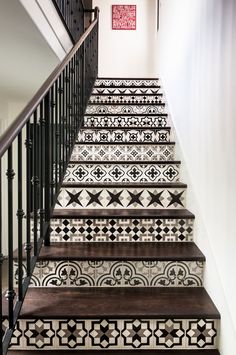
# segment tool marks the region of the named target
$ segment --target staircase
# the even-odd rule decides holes
[[[114,355],[137,350],[140,355],[148,355],[154,351],[159,355],[218,355],[219,313],[203,286],[205,257],[193,241],[194,215],[186,209],[186,184],[180,182],[180,161],[175,160],[175,146],[170,118],[166,109],[161,88],[157,79],[97,79],[86,113],[83,126],[78,136],[51,221],[51,246],[42,248],[12,340],[10,353],[15,355],[40,351],[45,355],[53,352],[65,355],[68,351],[87,350],[89,354],[98,350],[110,351]],[[15,282],[16,288],[18,278],[17,254],[15,254]]]

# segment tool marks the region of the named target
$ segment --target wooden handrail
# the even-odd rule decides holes
[[[97,7],[95,10],[95,18],[91,24],[74,46],[61,63],[56,67],[52,73],[40,88],[34,96],[5,132],[4,132],[0,138],[0,159],[12,143],[31,116],[42,100],[46,95],[48,91],[52,85],[59,76],[60,74],[67,65],[74,55],[84,42],[95,26],[98,21],[98,17],[97,17],[99,9]]]

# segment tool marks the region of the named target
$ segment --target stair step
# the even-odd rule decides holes
[[[155,208],[162,209],[181,209],[185,208],[186,185],[181,183],[173,184],[169,183],[165,184],[158,184],[158,183],[150,185],[150,183],[138,184],[125,184],[120,183],[100,185],[97,183],[92,186],[87,184],[83,186],[79,183],[71,185],[72,184],[63,184],[57,199],[55,209],[63,209],[67,208],[74,209],[82,209],[86,208],[97,209],[113,209],[117,207],[126,209],[141,208],[151,209]]]
[[[185,243],[180,246],[180,243],[119,243],[116,245],[112,243],[52,243],[50,247],[42,247],[31,281],[31,287],[140,287],[201,287],[203,284],[203,270],[205,258],[204,256],[194,243]],[[17,251],[14,252],[14,263],[15,287],[18,287],[18,272]],[[26,261],[24,260],[23,265],[25,278]]]
[[[160,80],[157,78],[97,78],[95,82],[95,87],[99,87],[103,86],[108,87],[117,86],[128,87],[132,86],[137,87],[145,87],[160,86]]]
[[[168,350],[135,350],[129,349],[127,354],[127,352],[127,350],[106,350],[106,354],[109,355],[128,355],[128,354],[133,355],[220,355],[220,353],[216,350]],[[28,355],[32,354],[37,351],[39,353],[36,355],[69,355],[67,350],[31,350],[30,353],[26,350],[11,350],[13,351],[8,351],[7,355]],[[80,349],[80,355],[97,355],[97,351],[95,350],[89,350],[81,351]],[[71,350],[70,348],[70,354],[78,354],[77,350]]]
[[[128,210],[124,209],[117,209],[109,210],[99,209],[95,211],[92,209],[71,210],[67,209],[54,210],[51,222],[51,241],[54,242],[143,242],[191,242],[193,239],[193,229],[194,215],[187,210],[175,209],[177,210],[163,210],[133,209]]]
[[[134,128],[130,129],[126,128],[120,129],[112,129],[103,128],[98,129],[96,128],[92,128],[80,129],[77,140],[79,142],[93,143],[97,142],[101,143],[105,142],[114,143],[135,143],[135,144],[143,142],[151,143],[170,142],[170,127],[166,127],[164,128],[151,129],[149,128],[145,129],[141,128]]]
[[[71,161],[121,161],[119,160],[127,161],[125,160],[134,161],[165,161],[174,160],[174,143],[144,144],[133,145],[131,144],[112,144],[96,143],[90,144],[75,144],[71,157]]]
[[[64,182],[117,182],[115,181],[124,182],[133,182],[137,183],[142,182],[179,182],[179,177],[180,161],[147,162],[143,161],[141,163],[128,161],[117,161],[114,163],[109,161],[103,162],[90,162],[80,161],[78,162],[70,162],[67,168],[64,178]]]
[[[138,94],[134,95],[124,94],[122,95],[118,94],[112,95],[102,94],[100,95],[96,94],[92,94],[89,101],[89,104],[155,104],[163,101],[163,95],[162,93],[158,93],[154,95],[153,94],[143,95]]]
[[[13,345],[17,339],[18,343],[12,348],[29,349],[42,348],[46,350],[53,349],[74,348],[87,350],[108,348],[120,350],[135,348],[154,349],[158,348],[163,349],[172,348],[183,349],[216,348],[216,339],[218,331],[220,315],[204,288],[198,288],[83,288],[79,289],[75,288],[32,288],[28,290],[21,312],[16,331],[18,338],[13,340]],[[7,300],[3,305],[3,313],[6,318]]]
[[[134,127],[132,126],[141,127],[153,127],[153,128],[170,126],[170,121],[167,114],[145,115],[135,115],[131,114],[115,115],[110,114],[102,115],[95,114],[91,115],[84,115],[84,127],[106,127],[110,128],[115,127],[113,128],[122,127],[120,128],[129,127]]]
[[[132,104],[124,105],[126,104],[118,105],[111,105],[113,104],[105,105],[101,105],[93,104],[88,105],[86,109],[85,114],[90,115],[95,114],[99,114],[103,115],[110,114],[116,115],[123,114],[143,114],[141,115],[148,114],[155,114],[164,113],[165,107],[165,103],[158,103],[154,105],[148,104],[150,105],[142,105],[144,104],[138,105],[139,104],[131,105]]]
[[[205,289],[196,287],[192,288],[129,288],[101,288],[81,288],[80,290],[72,288],[65,288],[61,289],[55,288],[32,288],[28,290],[20,315],[20,319],[35,318],[86,318],[84,319],[99,318],[148,318],[152,319],[159,318],[180,318],[184,319],[195,318],[205,318],[220,319],[220,315],[217,309],[211,300]],[[6,318],[8,302],[3,300],[3,317]]]

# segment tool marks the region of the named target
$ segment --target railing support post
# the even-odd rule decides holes
[[[50,141],[51,136],[50,132],[51,132],[50,128],[51,124],[50,119],[50,96],[49,91],[45,97],[44,104],[45,128],[45,179],[44,177],[45,184],[44,188],[45,198],[45,220],[47,228],[47,229],[44,242],[45,246],[49,246],[50,244],[50,229],[51,207],[51,171],[50,167],[51,161],[51,139]]]

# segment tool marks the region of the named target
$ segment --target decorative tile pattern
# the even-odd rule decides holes
[[[117,114],[115,115],[124,114],[153,114],[164,113],[165,109],[165,105],[163,102],[162,104],[156,105],[94,105],[88,105],[85,113],[90,115],[95,114],[99,114],[103,115],[110,114]]]
[[[167,161],[174,160],[174,145],[169,144],[155,145],[130,145],[126,144],[118,145],[101,145],[103,144],[94,145],[90,144],[86,145],[75,144],[71,157],[71,161],[138,161]]]
[[[92,104],[152,104],[163,103],[162,94],[154,95],[104,95],[94,95],[90,97],[89,103]]]
[[[94,187],[93,188],[89,187],[82,188],[62,187],[62,188],[58,196],[57,203],[54,209],[63,209],[67,208],[74,209],[86,208],[103,209],[111,209],[118,208],[122,209],[145,208],[151,209],[155,208],[160,209],[181,209],[185,208],[185,197],[186,189],[176,187],[164,188],[166,187],[161,188],[145,187],[142,188],[128,187],[123,188],[117,187],[108,187],[104,188]]]
[[[218,332],[219,321],[215,319],[174,319],[169,319],[22,319],[18,320],[17,329],[20,329],[17,341],[15,336],[13,336],[11,350],[35,350],[39,349],[48,350],[68,350],[72,349],[81,350],[90,350],[115,349],[119,350],[126,349],[148,349],[152,350],[163,349],[200,349],[216,349],[216,336]]]
[[[112,219],[104,219],[100,218],[88,219],[89,218],[81,219],[51,219],[51,241],[54,242],[106,242],[149,242],[184,242],[193,241],[193,219],[133,219],[135,218],[127,219],[118,218]]]
[[[78,136],[78,142],[82,142],[95,143],[93,142],[102,143],[126,143],[124,142],[131,143],[147,142],[149,143],[170,142],[170,129],[166,128],[167,129],[103,129],[99,130],[91,129],[80,129]]]
[[[132,86],[143,87],[147,87],[149,88],[153,86],[157,86],[160,85],[160,80],[158,79],[104,79],[100,78],[102,79],[96,79],[95,83],[95,87],[102,86],[100,87],[106,86],[110,87],[115,86],[122,86],[127,87]]]
[[[77,261],[54,261],[38,262],[36,267],[40,270],[40,274],[33,277],[37,277],[37,284],[31,284],[32,287],[183,287],[201,287],[203,283],[203,262],[189,261],[175,262],[177,261],[101,261]],[[179,282],[179,276],[178,271],[180,268],[185,270],[184,276],[181,275],[181,282]]]
[[[99,87],[94,87],[92,93],[92,94],[99,95],[111,95],[115,94],[120,95],[144,95],[148,94],[154,95],[162,93],[162,89],[159,87],[133,87],[110,87],[103,86]]]
[[[165,127],[170,124],[169,120],[166,115],[160,115],[146,115],[138,116],[132,115],[128,116],[104,115],[88,115],[84,117],[84,127],[106,127],[110,128],[115,127],[115,128],[120,127],[151,127],[156,128],[161,127]]]
[[[87,164],[89,163],[77,164],[72,163],[68,165],[66,173],[64,177],[64,182],[134,182],[179,182],[179,174],[180,164],[168,163],[162,162],[164,163],[152,164],[153,163],[146,164],[140,163],[126,164],[106,163],[108,164],[99,163]]]

